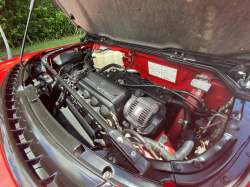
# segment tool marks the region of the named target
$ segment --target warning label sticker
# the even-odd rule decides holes
[[[177,69],[161,65],[148,61],[149,74],[153,75],[160,78],[167,80],[174,83],[176,82],[177,70]]]

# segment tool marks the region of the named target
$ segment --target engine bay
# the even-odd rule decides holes
[[[214,143],[223,135],[234,98],[230,91],[220,78],[214,73],[198,68],[171,62],[156,56],[113,46],[109,46],[96,43],[89,43],[85,45],[80,45],[61,51],[55,51],[45,54],[42,58],[32,59],[33,63],[28,65],[27,69],[30,73],[34,87],[41,100],[54,118],[74,137],[99,155],[112,163],[120,166],[125,169],[147,177],[148,167],[147,160],[169,161],[173,160],[184,161],[192,159],[201,155],[213,147]],[[138,166],[143,163],[144,167]]]

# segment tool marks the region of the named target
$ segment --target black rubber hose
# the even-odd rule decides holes
[[[89,53],[85,55],[84,59],[84,63],[88,63],[88,59],[93,53],[93,51],[89,52]]]
[[[111,67],[114,67],[121,68],[121,66],[117,64],[110,64],[102,68],[98,71],[98,73],[102,73],[103,72]]]
[[[130,129],[126,129],[122,131],[122,135],[124,136],[128,133],[132,136],[136,137],[140,142],[141,143],[144,145],[146,144],[146,141],[145,140],[141,135]]]
[[[172,90],[178,93],[182,93],[191,97],[197,101],[199,106],[202,107],[203,105],[202,100],[201,102],[200,98],[193,94],[189,92],[182,90],[174,90],[176,89]]]
[[[180,106],[181,107],[184,109],[184,120],[186,120],[189,124],[191,121],[191,111],[188,105],[185,103],[179,100],[174,99],[170,99],[168,102],[168,103]]]
[[[88,62],[88,58],[93,54],[93,51],[89,52],[89,53],[85,55],[84,59],[84,63],[88,68],[88,70],[91,70],[91,68]]]
[[[189,154],[192,150],[194,146],[194,133],[192,130],[188,129],[184,131],[184,141],[185,141],[181,148],[176,152],[172,154],[171,154],[166,150],[164,146],[163,146],[157,142],[148,138],[145,138],[145,139],[147,142],[157,154],[163,158],[163,159],[168,161],[173,160],[183,160],[186,156],[190,155]]]
[[[211,114],[209,113],[201,113],[195,110],[192,112],[196,115],[203,117],[209,116]]]

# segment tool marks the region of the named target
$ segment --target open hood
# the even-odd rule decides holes
[[[76,26],[83,29],[89,33],[110,38],[114,40],[119,41],[162,49],[167,48],[172,48],[195,52],[217,55],[225,55],[236,54],[250,51],[250,36],[249,32],[250,26],[250,1],[244,0],[229,1],[227,0],[212,0],[208,1],[188,0],[179,1],[171,0],[160,0],[156,1],[148,0],[138,0],[128,1],[108,0],[104,1],[96,0],[51,0],[55,6],[60,7],[71,19]]]

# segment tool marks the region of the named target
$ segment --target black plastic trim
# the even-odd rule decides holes
[[[114,171],[112,176],[108,179],[109,183],[118,186],[129,186],[133,185],[144,186],[162,186],[162,184],[158,183],[128,172],[121,168],[112,164],[105,160],[72,137],[50,114],[41,102],[32,86],[25,87],[22,82],[23,70],[21,70],[16,83],[10,86],[15,86],[15,103],[16,113],[10,112],[10,116],[6,113],[9,111],[4,110],[6,85],[8,85],[8,74],[4,80],[1,89],[1,123],[1,137],[1,143],[3,147],[5,155],[7,155],[7,161],[14,176],[18,183],[23,186],[39,186],[43,185],[56,186],[99,186],[107,181],[102,178],[103,168],[110,167]],[[19,136],[14,135],[12,131],[18,128],[25,128],[23,134]],[[75,150],[82,145],[82,150],[75,155]],[[39,159],[36,157],[41,157],[38,164],[33,164]],[[9,118],[11,121],[12,125],[9,124]],[[18,168],[22,168],[20,173]],[[11,147],[12,152],[8,151]],[[34,98],[38,98],[33,102]],[[18,159],[18,162],[13,162]],[[123,180],[125,177],[127,180]]]

